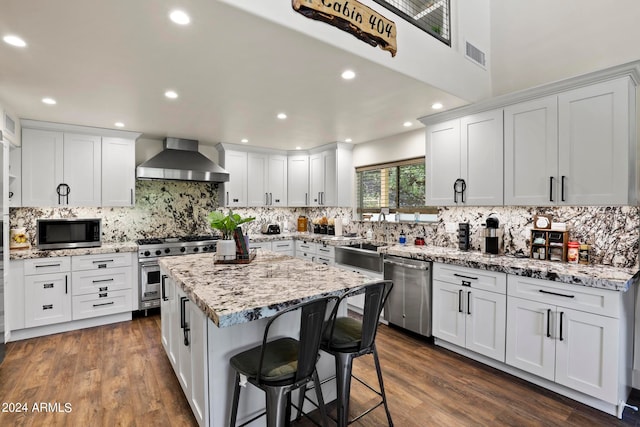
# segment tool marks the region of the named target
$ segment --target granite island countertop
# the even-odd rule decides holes
[[[50,250],[40,250],[36,248],[26,249],[14,249],[10,250],[10,260],[30,259],[52,257],[74,256],[125,252],[137,252],[139,246],[134,242],[119,242],[117,243],[104,243],[98,247]]]
[[[617,291],[627,291],[632,284],[637,282],[640,275],[639,270],[601,265],[590,265],[572,264],[564,262],[543,261],[506,255],[489,256],[477,251],[462,251],[458,249],[432,246],[420,246],[395,244],[379,248],[380,253],[408,258],[449,264],[547,280],[570,284],[586,286]]]
[[[250,264],[214,264],[214,254],[191,255],[175,257],[164,257],[159,260],[160,267],[218,327],[226,327],[268,317],[289,306],[310,298],[334,295],[338,296],[345,290],[367,283],[372,280],[361,274],[268,251],[259,250],[255,259]]]

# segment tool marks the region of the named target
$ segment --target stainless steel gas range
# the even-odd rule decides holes
[[[177,256],[211,252],[215,252],[217,236],[205,235],[203,236],[192,236],[177,238],[163,238],[143,239],[137,240],[138,248],[139,274],[139,310],[144,310],[160,306],[160,292],[161,280],[158,259],[165,256]]]

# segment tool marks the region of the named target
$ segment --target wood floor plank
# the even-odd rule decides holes
[[[195,427],[197,424],[160,341],[160,316],[153,312],[147,317],[136,316],[132,321],[11,343],[7,345],[5,361],[0,365],[0,402],[26,402],[30,405],[40,402],[70,403],[72,412],[0,413],[0,426],[180,426]],[[627,409],[621,420],[434,345],[423,339],[383,325],[376,340],[390,408],[396,427],[455,426],[621,426],[640,425],[640,416]],[[376,402],[378,397],[355,381],[352,390],[352,417]],[[367,356],[356,359],[353,372],[376,388],[377,382],[373,359]],[[357,427],[378,427],[387,425],[384,408],[379,407],[353,425]],[[312,426],[310,422],[304,420],[294,423],[296,427]],[[640,401],[636,390],[631,403]],[[335,403],[330,410],[335,416]]]

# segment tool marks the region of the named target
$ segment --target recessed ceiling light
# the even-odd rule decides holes
[[[412,126],[413,123],[409,121],[407,121],[403,123],[404,128],[405,127],[409,127]]]
[[[55,99],[47,97],[43,98],[42,97],[42,102],[49,105],[55,105],[57,103]]]
[[[345,70],[341,75],[342,78],[346,80],[349,80],[355,78],[356,75],[354,71],[350,70]]]
[[[301,147],[300,146],[296,146],[295,149],[297,150],[301,150]]]
[[[432,109],[437,109],[435,110],[441,109],[443,108],[443,104],[438,102],[433,104],[432,105]]]
[[[243,138],[241,141],[241,143],[247,143],[250,141],[246,138]]]
[[[169,90],[165,92],[164,96],[171,99],[175,99],[178,98],[178,94],[175,91]]]
[[[126,125],[122,122],[116,122],[113,124],[117,127],[123,127]]]
[[[350,138],[347,138],[346,137],[345,142],[349,143],[352,142],[352,139]]]
[[[284,113],[279,113],[277,116],[277,118],[283,120],[287,118],[287,115]]]
[[[21,38],[15,35],[7,35],[3,37],[3,41],[8,44],[17,47],[26,47],[26,42]]]
[[[180,10],[175,10],[171,12],[170,12],[169,16],[172,21],[177,24],[182,25],[186,25],[190,23],[190,17],[184,11]]]

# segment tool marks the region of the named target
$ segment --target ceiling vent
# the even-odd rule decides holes
[[[465,56],[472,61],[480,66],[484,69],[486,69],[486,57],[484,52],[473,45],[467,41],[465,49]]]

